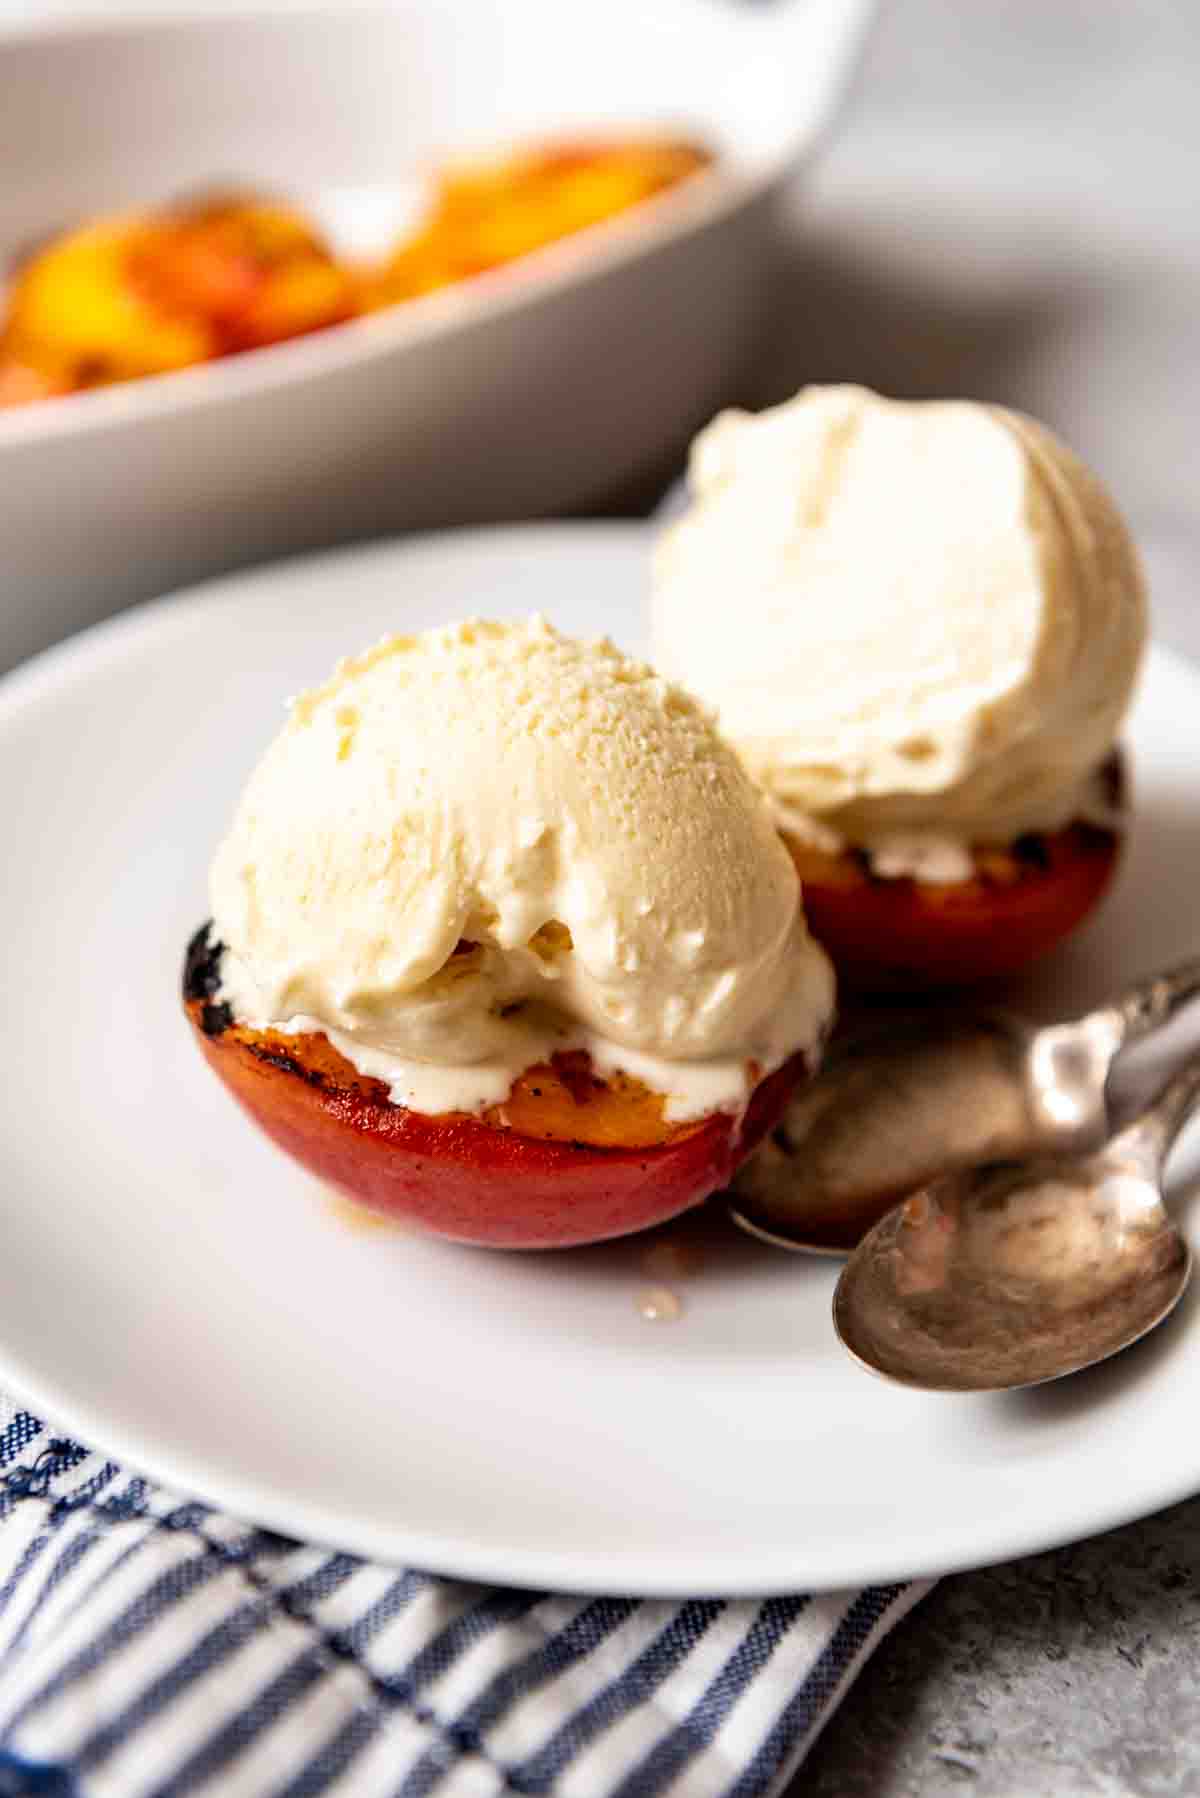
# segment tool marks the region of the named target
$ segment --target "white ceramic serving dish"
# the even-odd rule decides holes
[[[721,167],[627,216],[476,282],[310,338],[207,367],[0,414],[0,668],[135,598],[253,559],[387,529],[550,513],[593,502],[664,461],[725,397],[764,292],[775,199],[830,117],[872,10],[872,0],[615,0],[591,7],[546,0],[405,0],[391,7],[346,5],[99,22],[19,23],[0,32],[0,267],[29,240],[85,214],[235,179],[296,195],[344,224],[442,155],[567,129],[660,126],[698,133],[723,157]]]

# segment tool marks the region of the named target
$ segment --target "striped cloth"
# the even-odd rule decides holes
[[[824,1596],[792,1595],[757,1601],[584,1598],[473,1585],[307,1546],[168,1491],[64,1437],[0,1397],[0,1798],[183,1798],[202,1793],[228,1798],[406,1798],[551,1794],[563,1798],[756,1798],[782,1789],[870,1650],[927,1587],[916,1582]]]

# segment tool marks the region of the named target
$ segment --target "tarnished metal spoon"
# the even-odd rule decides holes
[[[1107,1083],[1119,1051],[1163,1026],[1200,991],[1200,957],[1142,982],[1122,997],[1068,1023],[1036,1028],[997,1011],[935,1008],[889,1014],[834,1046],[817,1078],[795,1097],[781,1124],[739,1172],[728,1199],[732,1217],[746,1231],[784,1248],[844,1254],[897,1202],[943,1173],[989,1161],[1043,1154],[1071,1154],[1098,1148],[1111,1133]]]
[[[934,1390],[1000,1390],[1053,1380],[1107,1358],[1146,1335],[1174,1309],[1191,1275],[1191,1252],[1163,1205],[1162,1169],[1178,1132],[1200,1103],[1200,1060],[1176,1075],[1143,1115],[1095,1154],[1019,1164],[1003,1163],[945,1176],[899,1205],[871,1230],[849,1259],[834,1294],[833,1319],[842,1344],[865,1366],[903,1384]]]

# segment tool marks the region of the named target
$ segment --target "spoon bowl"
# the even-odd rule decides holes
[[[1177,1074],[1150,1110],[1098,1152],[1075,1157],[995,1164],[943,1177],[894,1208],[861,1242],[843,1270],[834,1298],[834,1325],[843,1344],[866,1367],[902,1384],[934,1390],[998,1390],[1042,1383],[1108,1358],[1154,1329],[1178,1303],[1191,1275],[1191,1253],[1161,1200],[1161,1169],[1175,1136],[1200,1099],[1200,1063]]]
[[[820,1074],[792,1102],[780,1126],[740,1170],[731,1193],[730,1214],[743,1230],[783,1248],[845,1255],[895,1204],[947,1173],[993,1161],[1082,1154],[1099,1149],[1112,1133],[1108,1081],[1120,1051],[1166,1025],[1200,990],[1200,960],[1192,960],[1137,985],[1118,1000],[1067,1023],[1038,1028],[994,1010],[938,1007],[878,1015],[834,1046]]]

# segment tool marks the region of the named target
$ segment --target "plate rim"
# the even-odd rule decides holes
[[[0,1341],[0,1379],[7,1393],[47,1425],[160,1485],[309,1546],[398,1567],[411,1566],[444,1578],[535,1591],[603,1597],[618,1591],[639,1598],[680,1601],[702,1596],[723,1599],[764,1599],[790,1592],[820,1593],[937,1579],[1050,1551],[1112,1531],[1200,1494],[1200,1458],[1194,1473],[1166,1485],[1148,1480],[1136,1493],[1124,1492],[1121,1501],[1090,1508],[1087,1522],[1049,1529],[1030,1522],[1008,1530],[993,1528],[987,1549],[952,1548],[948,1554],[918,1552],[895,1559],[890,1549],[864,1556],[859,1566],[817,1570],[800,1555],[786,1567],[777,1552],[745,1567],[746,1549],[737,1550],[737,1564],[708,1563],[700,1580],[687,1569],[672,1573],[641,1554],[624,1556],[617,1570],[608,1567],[603,1556],[578,1550],[490,1548],[474,1539],[397,1526],[393,1531],[339,1517],[330,1509],[293,1495],[290,1509],[281,1510],[268,1498],[260,1500],[255,1481],[191,1471],[187,1455],[139,1451],[136,1432],[91,1428],[88,1405],[41,1403],[36,1384],[12,1378],[5,1345]]]

